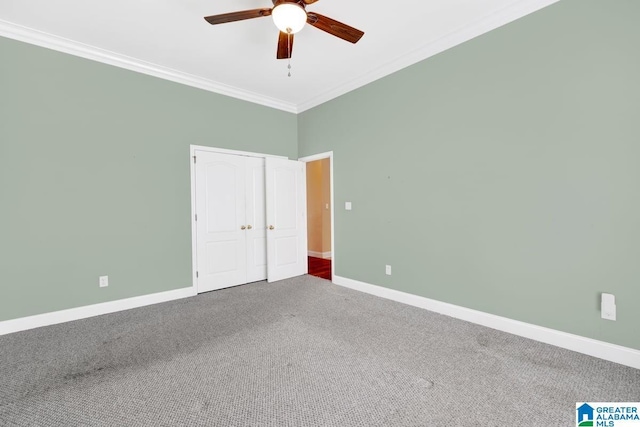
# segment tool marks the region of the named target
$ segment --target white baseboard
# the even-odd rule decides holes
[[[431,311],[509,333],[588,355],[635,368],[640,370],[640,350],[633,349],[568,333],[519,321],[415,295],[339,276],[333,276],[333,283],[349,288]]]
[[[325,252],[320,252],[308,250],[308,256],[319,258],[327,259],[331,259],[332,255],[332,253],[331,251]]]
[[[136,308],[158,303],[179,299],[196,295],[197,293],[193,287],[185,288],[129,298],[86,306],[68,309],[36,315],[20,318],[8,320],[0,322],[0,335],[3,335],[39,327],[57,324],[120,311]]]

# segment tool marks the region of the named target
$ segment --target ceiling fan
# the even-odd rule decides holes
[[[364,34],[364,32],[322,15],[314,12],[307,12],[305,7],[319,0],[272,0],[273,8],[254,9],[209,16],[203,18],[208,22],[213,25],[249,19],[271,16],[280,31],[278,39],[277,54],[277,59],[284,59],[291,58],[293,43],[293,35],[302,29],[306,23],[330,34],[352,43],[357,43]]]

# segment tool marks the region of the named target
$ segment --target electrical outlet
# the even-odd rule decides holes
[[[385,271],[386,275],[391,275],[392,273],[391,267],[390,265],[386,265]]]
[[[99,279],[99,287],[107,287],[108,285],[108,276],[100,276]]]
[[[602,293],[601,298],[601,316],[603,319],[615,321],[616,319],[616,311],[615,296],[612,294]]]

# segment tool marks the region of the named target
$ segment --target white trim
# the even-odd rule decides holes
[[[331,207],[330,214],[331,240],[331,252],[329,253],[329,257],[322,257],[324,258],[332,258],[331,269],[332,277],[335,277],[335,268],[336,264],[335,251],[335,233],[334,210],[335,205],[334,200],[333,158],[333,150],[328,152],[326,152],[299,158],[298,160],[306,163],[327,158],[329,158],[330,166],[330,203]]]
[[[333,88],[301,103],[296,104],[224,84],[155,64],[57,36],[2,20],[0,20],[0,36],[6,37],[126,69],[194,87],[292,113],[299,113],[307,110],[437,54],[559,1],[560,0],[522,0],[484,17],[477,21],[426,44],[362,75],[346,83]]]
[[[368,84],[407,67],[417,63],[511,22],[559,1],[560,0],[522,0],[484,17],[468,25],[443,36],[374,69],[350,81],[329,90],[304,102],[297,104],[297,113],[303,112]]]
[[[320,252],[308,250],[308,256],[313,257],[325,259],[331,259],[332,255],[332,252]]]
[[[190,145],[190,155],[189,159],[190,167],[190,178],[191,214],[192,254],[192,289],[197,295],[197,282],[198,284],[197,275],[197,228],[195,219],[197,211],[196,208],[196,168],[195,170],[196,162],[194,158],[196,150],[202,150],[201,146]]]
[[[195,145],[191,144],[190,147],[191,156],[195,155],[196,150],[209,152],[216,153],[236,155],[242,156],[257,157],[262,158],[271,157],[284,159],[288,159],[288,157],[284,156],[244,151],[229,149],[220,148],[207,146]]]
[[[505,332],[581,353],[635,368],[640,370],[640,350],[629,348],[523,322],[419,296],[347,278],[333,275],[333,280],[335,284],[377,296],[424,309]]]
[[[330,152],[326,152],[308,156],[302,157],[298,159],[298,160],[306,163],[314,161],[321,160],[327,158],[332,158],[333,156],[333,151],[328,151]]]
[[[297,109],[295,104],[207,79],[180,71],[82,43],[9,22],[0,19],[0,35],[5,37],[77,56],[167,80],[242,100],[293,113],[297,113]]]
[[[129,298],[52,312],[20,318],[0,322],[0,335],[3,335],[30,329],[62,323],[131,309],[193,296],[197,295],[192,287],[179,289]]]

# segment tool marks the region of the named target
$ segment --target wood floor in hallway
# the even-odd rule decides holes
[[[332,280],[331,273],[331,259],[325,259],[313,257],[308,257],[308,274],[328,280]]]

